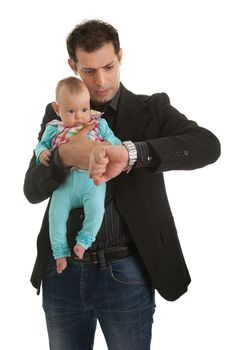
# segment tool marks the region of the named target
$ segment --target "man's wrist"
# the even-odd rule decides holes
[[[122,145],[127,149],[128,153],[128,164],[129,166],[133,166],[137,161],[137,150],[134,143],[131,141],[126,141],[122,142]]]

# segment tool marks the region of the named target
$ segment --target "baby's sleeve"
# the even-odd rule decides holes
[[[107,121],[105,119],[101,118],[98,123],[100,135],[101,135],[104,141],[107,141],[114,145],[120,145],[121,143],[120,139],[119,139],[115,136],[113,132],[108,125]]]
[[[44,151],[46,150],[50,150],[52,147],[52,142],[57,133],[57,127],[54,125],[47,125],[45,130],[42,136],[41,140],[37,145],[35,149],[36,160],[36,164],[39,165],[41,165],[41,163],[39,159],[40,154]]]

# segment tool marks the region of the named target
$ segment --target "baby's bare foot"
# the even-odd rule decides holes
[[[57,271],[58,273],[62,273],[65,268],[67,267],[67,263],[66,258],[58,258],[57,260],[56,258]]]
[[[74,251],[76,255],[77,256],[81,259],[82,259],[85,251],[85,247],[84,249],[81,245],[77,244],[76,244],[74,248]]]

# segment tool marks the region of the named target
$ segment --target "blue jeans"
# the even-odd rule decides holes
[[[43,281],[43,307],[45,312],[50,346],[51,350],[89,350],[93,349],[94,338],[97,318],[103,332],[109,350],[149,350],[150,346],[154,309],[155,311],[154,291],[147,274],[138,256],[130,256],[113,262],[105,269],[101,269],[99,264],[86,264],[68,260],[68,265],[61,275],[56,272],[55,260],[51,257],[48,264]]]

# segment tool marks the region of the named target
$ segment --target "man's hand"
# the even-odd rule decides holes
[[[81,169],[88,169],[90,152],[92,151],[94,147],[104,144],[99,142],[88,140],[87,134],[95,127],[96,123],[94,120],[81,130],[75,135],[71,136],[70,142],[60,146],[58,149],[59,157],[64,166],[71,167],[75,167]]]
[[[51,156],[51,152],[48,150],[44,150],[44,151],[40,153],[39,158],[40,161],[43,165],[48,167],[49,165],[50,160]]]
[[[89,166],[89,175],[93,180],[96,185],[99,185],[119,175],[122,171],[126,169],[128,165],[128,153],[127,149],[123,146],[119,145],[115,146],[103,146],[102,145],[93,149],[90,155]]]

